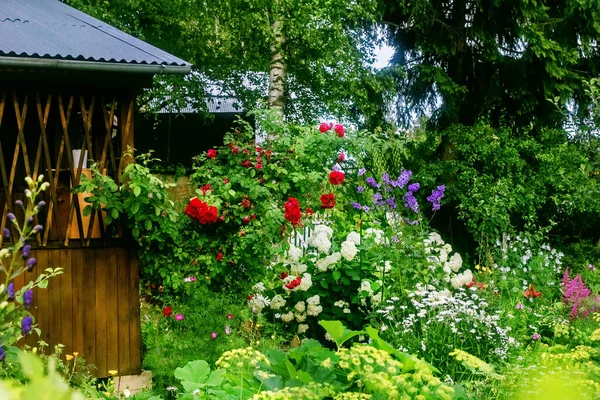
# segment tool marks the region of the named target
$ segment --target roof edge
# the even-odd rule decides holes
[[[180,66],[176,65],[152,64],[126,63],[117,63],[90,61],[72,60],[65,60],[44,58],[18,57],[0,56],[0,67],[43,68],[57,70],[87,71],[125,73],[154,74],[175,74],[184,75],[191,72],[191,65]]]

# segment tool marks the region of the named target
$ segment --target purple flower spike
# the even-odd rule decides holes
[[[27,224],[30,225],[31,225],[35,222],[34,221],[33,217],[29,217],[27,220]]]
[[[362,208],[361,204],[357,202],[353,202],[352,205],[353,208],[356,209],[360,210]]]
[[[37,206],[39,210],[40,209],[41,209],[45,207],[46,206],[46,202],[42,200],[42,201],[39,202]]]
[[[5,350],[3,346],[0,346],[0,361],[4,361],[5,359]]]
[[[4,228],[3,230],[3,234],[5,238],[10,238],[10,236],[11,234],[9,229],[8,228]]]
[[[409,191],[405,193],[404,199],[405,203],[405,207],[411,209],[413,212],[418,213],[419,211],[419,207],[417,199],[414,196],[412,192]]]
[[[25,245],[22,250],[22,258],[25,259],[29,257],[30,249],[31,251],[31,246],[29,245]]]
[[[32,328],[33,321],[31,316],[27,316],[23,318],[21,325],[21,327],[23,335],[26,335],[31,332]]]
[[[15,296],[15,290],[14,286],[15,286],[13,282],[10,282],[7,288],[7,293],[9,297],[9,301],[10,301],[14,300]]]
[[[360,168],[358,172],[358,176],[361,176],[365,174],[366,173],[366,169],[364,168]]]
[[[357,189],[358,193],[362,193],[365,189],[364,187],[359,185],[358,187],[357,185]]]
[[[418,191],[420,187],[420,184],[417,182],[408,186],[408,190],[413,193]]]
[[[41,225],[36,225],[35,227],[34,225],[33,232],[35,233],[43,231],[43,226]]]
[[[37,260],[36,259],[32,257],[27,262],[27,271],[30,272],[32,271],[37,262]]]
[[[404,170],[398,178],[396,182],[397,186],[401,188],[408,184],[412,176],[412,172],[408,170]]]
[[[23,207],[23,202],[20,200],[16,200],[15,203],[15,205],[19,207]]]
[[[10,221],[14,221],[16,217],[15,216],[13,213],[9,213],[8,212],[7,217]]]
[[[23,297],[23,303],[25,307],[25,308],[29,308],[33,303],[33,291],[30,289],[26,291]]]
[[[435,190],[433,190],[431,195],[427,197],[427,199],[432,205],[433,210],[435,211],[439,210],[441,206],[440,202],[443,197],[444,197],[445,187],[444,185],[440,185],[442,186],[438,186]]]

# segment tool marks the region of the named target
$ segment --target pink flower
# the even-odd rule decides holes
[[[534,340],[538,340],[540,339],[540,335],[536,332],[535,334],[534,332],[533,339]]]
[[[225,328],[225,333],[228,335],[232,334],[231,333],[231,329],[229,325],[228,324]]]
[[[517,309],[524,310],[524,305],[519,302],[515,307]]]
[[[344,137],[345,133],[345,129],[341,124],[337,124],[334,126],[334,130],[340,138]]]
[[[330,122],[329,124],[324,122],[320,124],[319,128],[320,132],[325,133],[330,130],[333,126],[332,122],[331,124]]]
[[[229,319],[233,319],[235,317],[231,314],[227,314],[227,318]]]
[[[211,334],[211,338],[214,339],[216,339],[218,335],[217,334],[216,332],[212,332]]]
[[[338,157],[337,161],[340,162],[346,161],[345,160],[345,154],[346,153],[342,152],[338,155]]]
[[[217,155],[217,151],[214,149],[209,149],[207,152],[207,157],[210,158],[215,158]]]
[[[182,321],[184,319],[184,315],[180,313],[175,315],[175,319],[178,321]]]

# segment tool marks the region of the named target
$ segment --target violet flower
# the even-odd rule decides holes
[[[10,238],[10,236],[11,234],[9,229],[8,228],[4,228],[3,230],[3,234],[5,238]]]
[[[358,176],[361,176],[365,174],[366,173],[366,169],[364,168],[360,168],[358,171]]]
[[[21,323],[22,334],[25,335],[26,335],[31,332],[32,328],[33,321],[31,316],[28,316],[24,317]]]
[[[7,293],[9,297],[9,301],[10,301],[14,300],[15,296],[15,286],[13,282],[12,282],[8,284],[7,289]]]
[[[27,259],[29,257],[30,249],[31,251],[31,246],[29,245],[25,245],[22,249],[22,257],[23,259]]]
[[[427,197],[427,199],[432,205],[433,210],[435,211],[439,210],[441,206],[440,202],[443,197],[444,197],[445,187],[444,185],[440,185],[442,186],[438,186],[435,190],[433,190],[431,195]]]
[[[3,346],[0,346],[0,361],[4,361],[5,359],[5,350]]]
[[[419,207],[417,199],[414,197],[413,192],[407,191],[404,197],[405,205],[405,207],[411,209],[413,212],[418,213],[419,211]]]
[[[25,307],[25,308],[29,308],[33,303],[33,291],[30,289],[24,293],[23,299],[23,303]]]
[[[27,271],[30,272],[32,271],[37,262],[37,260],[36,259],[32,257],[27,262]]]

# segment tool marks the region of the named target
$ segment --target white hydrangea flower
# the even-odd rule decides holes
[[[331,246],[331,242],[325,233],[318,233],[320,234],[313,235],[309,240],[309,245],[315,248],[322,253],[328,253]]]
[[[443,246],[443,250],[448,254],[452,252],[452,246],[448,243]]]
[[[342,243],[341,248],[341,253],[342,257],[348,261],[351,261],[356,255],[358,253],[358,249],[354,243],[350,241],[346,241]]]
[[[281,318],[283,322],[287,323],[291,322],[294,318],[294,314],[292,311],[288,311],[290,312],[281,315]]]
[[[284,306],[286,304],[286,300],[280,295],[275,295],[271,301],[271,305],[270,305],[272,309],[277,310]]]
[[[334,303],[334,306],[336,306],[340,308],[344,308],[348,306],[350,304],[343,300],[339,300]]]
[[[310,305],[316,305],[320,304],[320,297],[319,295],[315,295],[311,297],[310,296],[307,300],[306,298],[306,303]]]
[[[290,273],[294,275],[300,276],[301,275],[305,272],[307,271],[307,265],[305,264],[298,264],[290,267]]]
[[[310,274],[306,273],[305,272],[302,276],[301,282],[299,286],[297,287],[299,290],[306,291],[312,286],[312,278]]]
[[[314,228],[314,236],[316,236],[320,234],[325,234],[328,239],[331,239],[333,232],[332,228],[329,227],[325,225],[315,225]]]
[[[255,308],[259,311],[261,311],[270,304],[270,300],[266,297],[260,294],[255,294],[252,299],[248,302],[249,307],[254,308]]]
[[[289,261],[294,262],[294,263],[299,261],[300,257],[302,257],[303,253],[302,249],[297,247],[293,245],[291,245],[290,250],[289,248],[288,255]]]
[[[368,281],[362,281],[361,284],[361,288],[360,286],[359,292],[365,291],[371,295],[371,296],[373,295],[373,291],[371,287],[371,283]]]
[[[451,278],[451,283],[454,288],[457,289],[466,285],[472,282],[473,278],[473,273],[469,270],[467,270],[462,273],[458,274]]]
[[[263,282],[259,282],[252,287],[252,288],[254,292],[263,292],[266,290],[265,285]]]
[[[348,308],[344,308],[342,311],[347,314],[351,313],[351,310]]]
[[[304,301],[301,301],[297,303],[296,304],[294,308],[297,309],[295,310],[301,313],[305,311],[306,309],[306,303],[305,305]]]
[[[305,313],[298,313],[298,312],[294,314],[296,321],[300,323],[305,321],[307,317],[307,314]]]
[[[360,240],[361,242],[360,235],[356,232],[350,232],[347,236],[346,241],[350,241],[354,243],[356,245],[360,245]]]
[[[447,263],[449,267],[453,272],[457,272],[462,266],[463,262],[462,258],[459,253],[455,253],[455,254],[451,256],[449,261]]]
[[[439,258],[438,256],[440,262],[445,263],[448,259],[448,254],[444,248],[440,249],[440,253]]]
[[[306,324],[300,324],[298,327],[298,333],[299,335],[304,333],[308,330],[309,326]]]
[[[307,314],[310,316],[315,317],[319,315],[322,311],[323,309],[321,305],[311,304],[309,304],[307,308]]]

